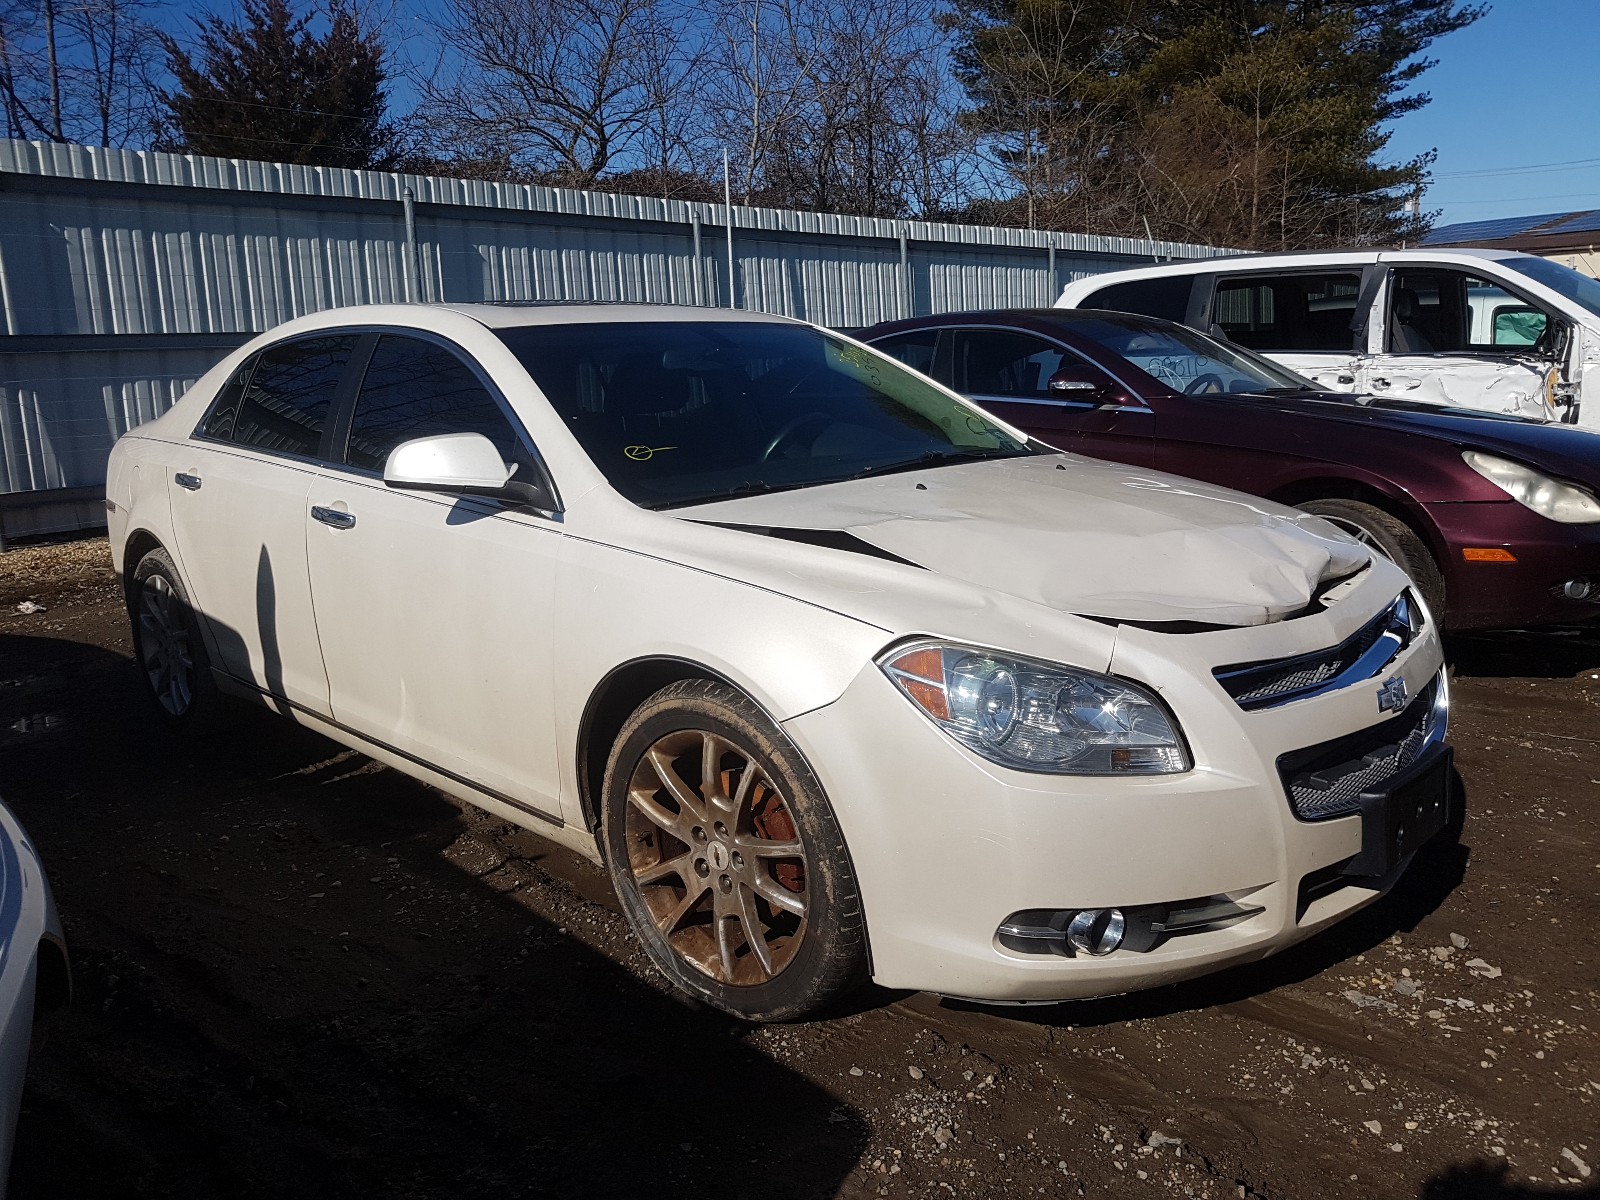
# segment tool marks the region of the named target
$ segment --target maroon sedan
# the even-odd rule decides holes
[[[1104,311],[1044,309],[961,313],[879,325],[861,335],[864,340],[977,401],[1018,428],[1062,449],[1222,484],[1316,513],[1386,553],[1408,571],[1449,628],[1466,629],[1581,622],[1600,615],[1600,435],[1566,426],[1324,390],[1260,356],[1165,320]]]

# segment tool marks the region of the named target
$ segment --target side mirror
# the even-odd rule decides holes
[[[404,442],[394,448],[386,460],[383,477],[386,486],[411,490],[497,496],[503,495],[515,468],[505,463],[491,441],[480,433],[456,433],[419,438]]]
[[[1078,401],[1094,405],[1102,405],[1120,403],[1125,399],[1121,391],[1107,377],[1097,370],[1086,365],[1066,365],[1052,375],[1047,383],[1047,392],[1052,399],[1067,401]]]

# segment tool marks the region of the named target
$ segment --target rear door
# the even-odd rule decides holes
[[[950,385],[1002,419],[1059,448],[1100,458],[1146,466],[1154,462],[1155,416],[1143,402],[1104,371],[1064,345],[1030,332],[1004,328],[957,328],[944,332],[950,341],[949,366]],[[1065,367],[1094,379],[1119,398],[1096,402],[1058,398],[1047,389],[1050,378]]]
[[[306,561],[305,503],[326,447],[329,425],[357,337],[338,333],[296,339],[273,346],[246,362],[223,389],[181,457],[169,485],[177,552],[197,610],[205,619],[214,664],[236,680],[321,715],[328,715],[328,687],[321,660]]]
[[[1357,368],[1366,348],[1357,344],[1366,331],[1366,313],[1357,311],[1363,292],[1364,267],[1352,266],[1288,272],[1224,274],[1217,277],[1211,303],[1210,323],[1236,344],[1256,350],[1331,390],[1352,392],[1359,386]]]
[[[1360,389],[1378,395],[1547,419],[1558,416],[1552,404],[1558,353],[1555,346],[1564,325],[1542,306],[1510,291],[1502,282],[1462,268],[1409,263],[1391,268],[1383,297],[1382,350],[1362,365]]]
[[[488,437],[523,478],[542,469],[525,435],[487,376],[462,352],[439,341],[385,332],[372,341],[350,415],[337,434],[333,466],[315,475],[300,512],[334,719],[359,734],[530,812],[558,816],[558,767],[554,738],[551,622],[561,533],[555,519],[485,498],[410,491],[386,487],[381,474],[389,452],[403,440],[445,433],[476,432]]]

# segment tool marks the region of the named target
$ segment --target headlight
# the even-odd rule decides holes
[[[1561,482],[1516,462],[1477,451],[1467,450],[1462,455],[1467,465],[1500,488],[1522,505],[1543,516],[1561,523],[1583,523],[1600,522],[1600,500],[1583,488]]]
[[[1065,666],[943,643],[920,642],[896,648],[878,664],[894,684],[948,734],[986,759],[1013,769],[1058,774],[1099,775],[1143,775],[1181,772],[1190,769],[1189,758],[1174,725],[1155,696],[1130,682]]]

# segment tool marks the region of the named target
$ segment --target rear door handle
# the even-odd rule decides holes
[[[202,485],[202,479],[197,475],[189,473],[180,472],[174,474],[174,482],[179,486],[187,490],[195,491],[200,489]]]
[[[348,512],[322,506],[313,506],[310,511],[312,518],[335,529],[346,529],[353,528],[357,522],[354,514]]]

